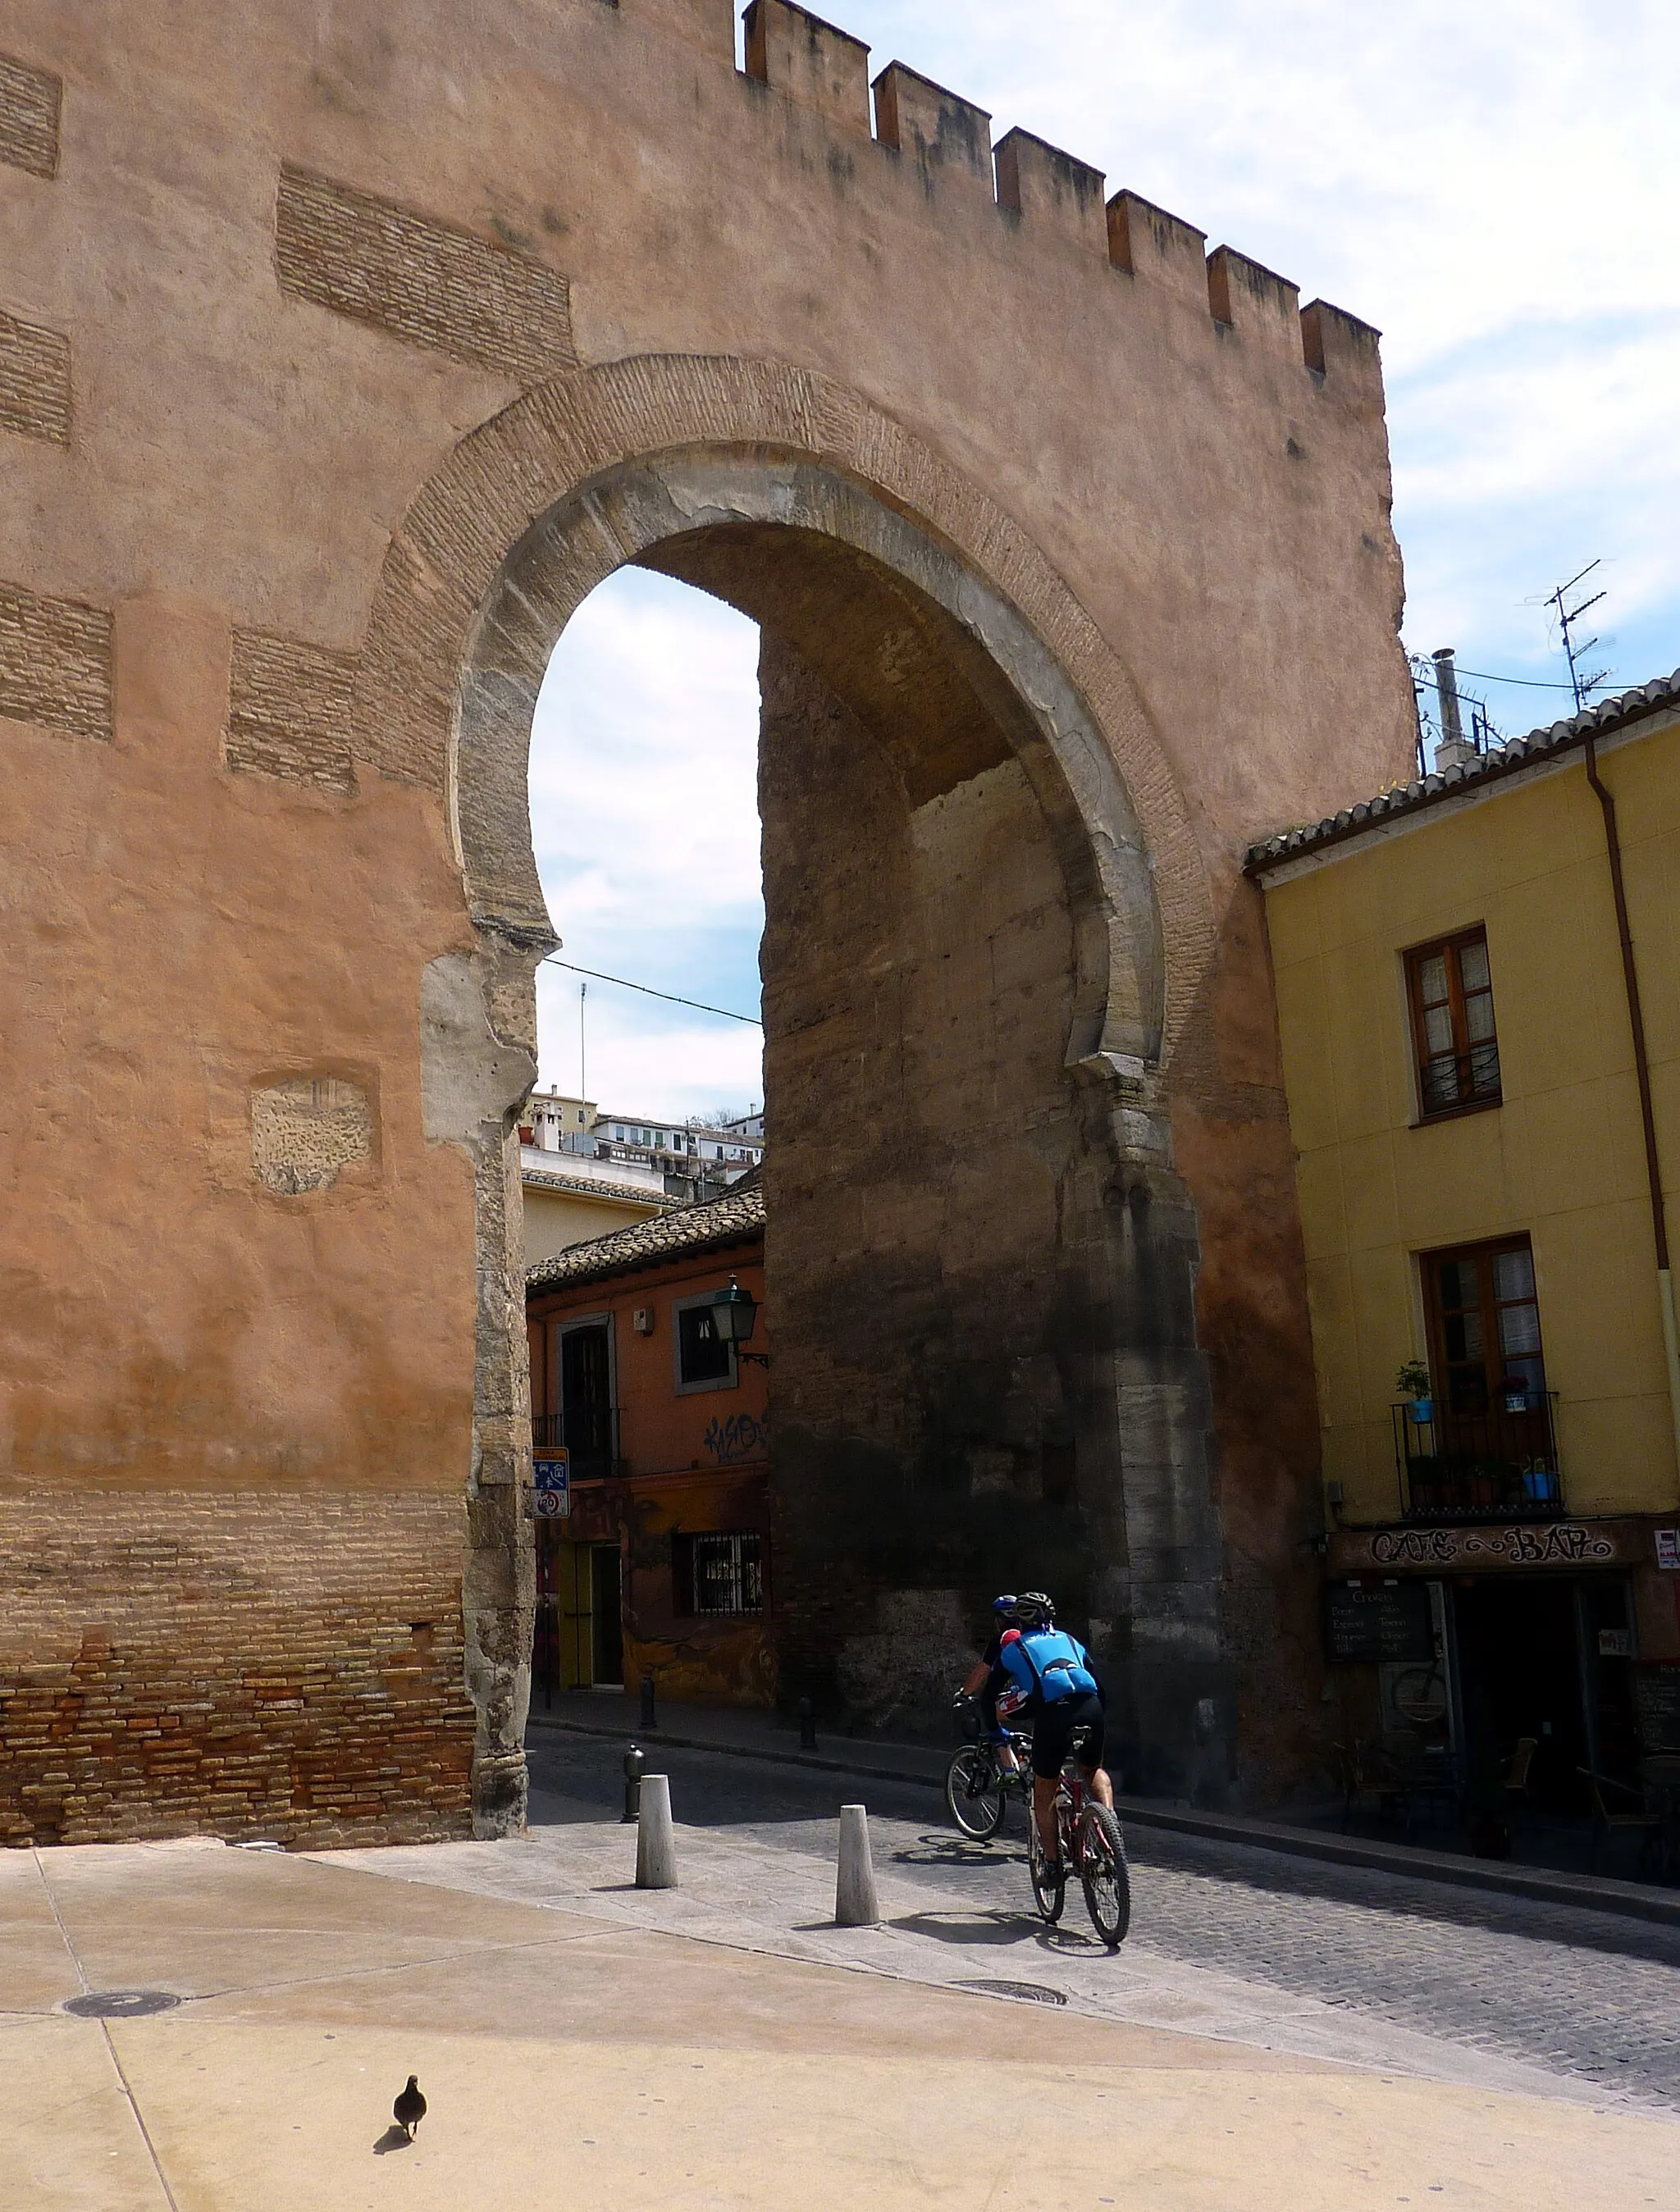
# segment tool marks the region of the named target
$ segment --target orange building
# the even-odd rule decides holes
[[[715,1303],[734,1283],[763,1309],[764,1198],[756,1183],[557,1253],[527,1272],[527,1316],[534,1443],[539,1462],[564,1451],[569,1479],[566,1512],[537,1521],[538,1596],[533,1698],[564,1688],[633,1683],[652,1673],[662,1695],[679,1699],[769,1705],[776,1688],[768,1498],[767,1349],[762,1317],[744,1349],[728,1341]]]

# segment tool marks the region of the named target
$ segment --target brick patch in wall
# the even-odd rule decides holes
[[[74,735],[107,739],[113,736],[110,612],[74,601],[37,595],[12,586],[0,585],[0,714]]]
[[[235,629],[233,637],[226,757],[228,766],[346,790],[354,785],[350,746],[350,704],[355,664],[353,656],[283,637]]]
[[[471,1832],[470,1780],[475,1715],[463,1687],[462,1501],[456,1494],[125,1492],[18,1492],[0,1497],[0,1843],[103,1841],[210,1832],[317,1844],[426,1838]]]
[[[568,281],[546,265],[380,198],[286,166],[282,172],[277,211],[276,265],[283,290],[527,386],[576,362],[571,335]]]
[[[0,312],[0,428],[64,446],[70,443],[71,405],[70,351],[69,338],[48,328]]]
[[[6,55],[0,55],[0,161],[43,177],[53,177],[58,169],[62,85],[60,78]]]

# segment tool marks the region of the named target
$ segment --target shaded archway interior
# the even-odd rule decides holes
[[[533,865],[525,775],[531,716],[551,648],[572,609],[614,568],[636,562],[719,596],[759,623],[767,1165],[766,1305],[770,1335],[772,1587],[784,1692],[868,1722],[932,1718],[971,1659],[973,1622],[996,1587],[1044,1585],[1116,1656],[1170,1644],[1180,1698],[1217,1663],[1217,1545],[1208,1472],[1207,1387],[1194,1333],[1195,1220],[1165,1146],[1148,1074],[1161,1040],[1164,963],[1148,854],[1112,757],[1056,659],[998,590],[867,488],[800,457],[692,450],[613,471],[549,511],[510,554],[481,614],[460,688],[457,818],[475,915],[510,956],[550,933]],[[1120,1444],[1129,1401],[1140,1415],[1129,1470]]]

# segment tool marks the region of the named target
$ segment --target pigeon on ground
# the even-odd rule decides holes
[[[427,2100],[417,2087],[417,2077],[411,2074],[405,2087],[394,2100],[393,2110],[394,2120],[402,2127],[407,2138],[411,2141],[419,2123],[427,2111]]]

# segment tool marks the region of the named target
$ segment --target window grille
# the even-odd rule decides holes
[[[697,1616],[757,1614],[764,1611],[764,1538],[757,1533],[694,1534],[687,1539],[692,1611]]]

